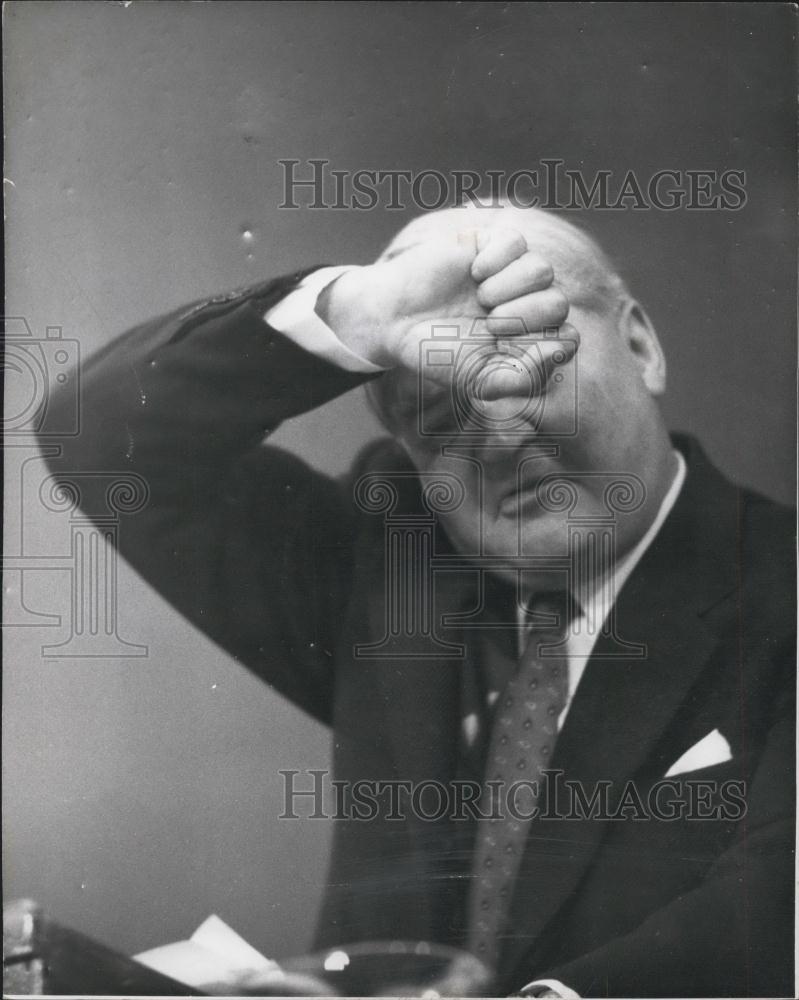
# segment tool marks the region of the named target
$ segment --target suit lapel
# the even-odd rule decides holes
[[[611,781],[617,799],[624,785],[646,765],[666,729],[701,674],[718,639],[702,615],[736,588],[737,491],[712,468],[695,443],[680,441],[681,450],[688,451],[688,476],[679,499],[659,534],[623,588],[616,605],[618,632],[624,640],[645,644],[646,658],[633,660],[609,659],[610,642],[599,640],[584,673],[557,744],[551,768],[563,771],[566,779],[579,781],[589,796],[599,781]],[[510,926],[514,929],[501,964],[511,970],[578,885],[595,854],[607,826],[602,821],[560,822],[556,820],[537,820],[531,826],[517,892],[512,901]],[[532,901],[523,886],[535,887]]]
[[[441,626],[442,615],[467,610],[474,602],[475,574],[467,571],[438,574],[434,579],[433,618],[436,637],[452,646],[452,656],[441,646],[428,657],[426,641],[402,635],[381,647],[379,657],[367,657],[354,667],[362,673],[359,689],[369,688],[364,703],[370,705],[368,727],[382,751],[379,777],[410,783],[414,787],[435,781],[447,788],[456,776],[459,747],[462,673],[466,665],[461,631]],[[446,821],[432,822],[414,814],[407,798],[402,811],[405,819],[388,823],[393,838],[403,826],[407,844],[410,877],[416,888],[405,894],[404,911],[395,913],[397,927],[403,927],[404,936],[437,939],[440,898],[435,890],[443,884],[437,869],[448,859]],[[368,642],[379,643],[387,633],[386,606],[386,556],[383,524],[374,524],[359,557],[364,576],[370,583],[361,603],[369,610]],[[394,480],[400,492],[396,512],[410,515],[424,513],[418,479],[401,475]],[[370,472],[385,470],[388,477],[413,471],[408,458],[395,450],[368,467]],[[448,540],[441,529],[436,531],[435,552],[451,552]],[[430,799],[425,798],[423,809],[435,810],[435,792],[431,789]],[[389,832],[384,823],[380,825],[385,835]]]

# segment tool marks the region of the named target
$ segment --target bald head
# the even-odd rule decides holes
[[[540,209],[519,207],[506,203],[487,207],[470,205],[428,213],[415,219],[399,231],[380,256],[379,261],[387,261],[425,242],[474,230],[504,229],[518,232],[526,240],[527,248],[548,262],[554,271],[554,284],[562,289],[572,307],[605,317],[613,324],[622,306],[631,299],[625,284],[602,249],[586,232],[560,217]],[[416,376],[401,369],[397,369],[367,386],[367,396],[377,416],[390,432],[396,434],[415,414]]]
[[[549,261],[555,272],[555,280],[573,304],[598,310],[612,309],[628,295],[626,285],[600,246],[584,231],[554,214],[535,208],[523,208],[505,203],[486,207],[471,204],[429,213],[415,219],[399,232],[384,251],[380,259],[388,259],[411,247],[427,240],[472,229],[477,230],[499,228],[516,230],[525,237],[529,249]]]

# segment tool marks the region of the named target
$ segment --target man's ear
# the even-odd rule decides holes
[[[647,314],[637,301],[629,299],[624,302],[619,320],[619,331],[640,369],[643,380],[651,395],[660,396],[665,392],[667,368],[665,357],[653,325]]]

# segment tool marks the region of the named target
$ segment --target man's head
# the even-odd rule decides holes
[[[487,207],[470,204],[459,208],[430,212],[413,220],[396,235],[382,253],[380,259],[389,259],[410,246],[448,234],[455,234],[472,229],[514,229],[526,238],[529,249],[535,249],[550,261],[556,273],[556,280],[568,294],[572,302],[612,302],[628,295],[626,286],[599,245],[583,230],[553,214],[537,208],[522,208],[508,204]]]
[[[619,555],[633,546],[653,518],[673,471],[671,448],[656,399],[665,390],[665,361],[653,326],[597,244],[581,230],[549,212],[505,206],[487,208],[472,206],[432,213],[413,221],[396,236],[379,259],[388,260],[421,243],[471,230],[513,229],[522,235],[529,249],[551,263],[555,285],[565,293],[570,305],[568,323],[559,333],[564,340],[580,339],[575,357],[543,379],[541,367],[530,367],[530,397],[475,402],[480,419],[478,433],[463,434],[462,407],[452,418],[453,435],[443,439],[425,434],[425,408],[437,392],[439,405],[454,411],[460,402],[412,373],[397,369],[371,384],[370,397],[383,422],[401,442],[420,471],[458,475],[466,488],[464,504],[443,519],[450,538],[463,552],[478,553],[482,537],[483,552],[494,555],[558,555],[567,550],[565,513],[545,510],[536,496],[536,485],[546,475],[589,473],[577,479],[582,512],[606,513],[603,501],[607,480],[597,473],[632,474],[644,483],[647,499],[637,511],[619,519]]]

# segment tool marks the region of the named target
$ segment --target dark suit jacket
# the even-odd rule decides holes
[[[616,798],[629,778],[643,795],[688,748],[718,728],[734,750],[732,761],[683,778],[740,779],[746,783],[746,813],[739,819],[534,820],[512,904],[512,932],[503,943],[500,990],[510,992],[534,977],[557,977],[583,995],[662,996],[792,995],[794,798],[793,519],[789,511],[725,481],[691,440],[680,440],[690,470],[678,503],[618,598],[619,634],[649,647],[646,660],[604,659],[601,639],[581,680],[551,764],[589,789],[610,779]],[[262,313],[292,288],[300,275],[192,306],[128,332],[94,357],[83,372],[82,434],[64,443],[58,471],[133,471],[150,487],[149,506],[120,526],[122,553],[179,611],[285,696],[333,728],[337,779],[449,780],[456,774],[462,661],[375,661],[354,659],[353,646],[384,635],[382,519],[357,512],[349,483],[333,482],[262,440],[281,423],[365,381],[306,353],[265,324]],[[386,820],[336,822],[332,863],[334,875],[320,919],[319,944],[383,938],[426,938],[456,944],[463,940],[462,899],[471,861],[450,821]],[[393,467],[404,460],[389,447],[372,449],[365,465]],[[87,510],[104,501],[84,495]]]

